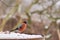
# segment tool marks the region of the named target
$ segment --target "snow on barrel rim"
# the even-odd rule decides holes
[[[8,33],[0,32],[0,39],[32,39],[39,38],[43,38],[42,35],[33,35],[25,34],[13,33],[15,32]]]

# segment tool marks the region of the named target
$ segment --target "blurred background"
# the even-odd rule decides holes
[[[25,20],[29,21],[28,22],[28,26],[27,29],[22,33],[31,34],[39,34],[44,36],[44,39],[43,40],[60,40],[60,0],[0,0],[0,31],[9,31],[17,27],[18,24]],[[41,40],[43,39],[33,39],[36,40]],[[33,40],[32,38],[31,40]]]

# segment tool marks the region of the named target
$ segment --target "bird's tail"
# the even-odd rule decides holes
[[[10,32],[12,32],[16,30],[14,29],[15,30],[10,30]]]
[[[10,30],[10,32],[17,30],[19,29],[17,27],[16,29]]]
[[[17,30],[19,29],[17,27],[16,29],[10,30],[10,32]]]

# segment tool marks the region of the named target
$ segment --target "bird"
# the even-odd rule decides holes
[[[11,32],[14,31],[18,30],[17,31],[21,32],[21,33],[25,31],[27,27],[27,21],[23,21],[22,24],[19,24],[18,27],[13,30],[9,31]]]

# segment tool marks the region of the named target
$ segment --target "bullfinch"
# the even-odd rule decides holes
[[[25,31],[25,30],[27,27],[27,21],[23,21],[23,23],[19,25],[18,26],[16,29],[10,31],[10,32],[14,31],[18,30],[17,31],[21,32]]]

